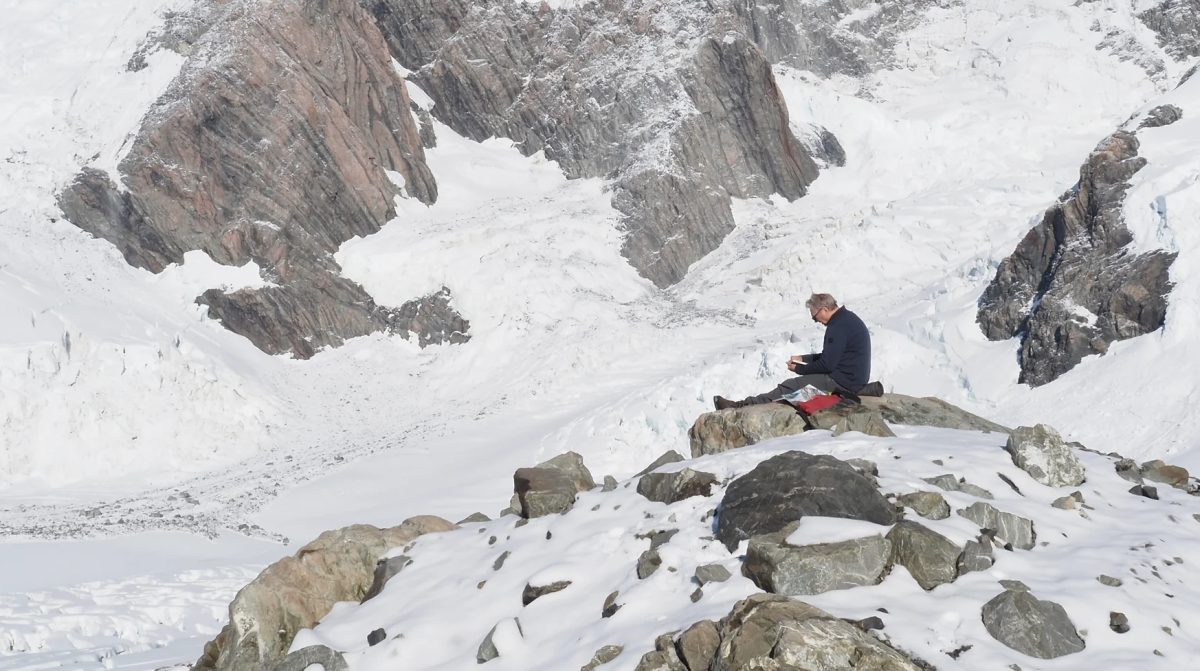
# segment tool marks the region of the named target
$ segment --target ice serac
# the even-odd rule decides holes
[[[267,352],[305,356],[349,338],[381,330],[412,330],[404,315],[421,309],[415,304],[395,309],[378,305],[362,288],[343,277],[332,255],[347,239],[374,233],[395,215],[394,199],[402,194],[430,204],[437,198],[437,186],[427,164],[405,83],[395,69],[387,46],[368,13],[352,0],[239,1],[203,3],[183,38],[167,26],[160,44],[190,54],[179,74],[146,116],[118,170],[120,185],[100,170],[86,169],[59,196],[67,220],[117,246],[130,264],[157,272],[192,250],[202,250],[220,264],[239,265],[254,261],[272,286],[227,294],[213,290],[200,298],[214,316]],[[438,323],[439,340],[464,339],[465,323],[450,311]]]
[[[1112,342],[1150,333],[1164,325],[1170,282],[1167,272],[1177,254],[1161,251],[1134,254],[1127,247],[1133,238],[1121,215],[1130,178],[1147,163],[1138,153],[1138,140],[1132,132],[1118,131],[1101,142],[1081,166],[1079,183],[1046,212],[1041,223],[1028,232],[1011,256],[1002,261],[993,280],[980,299],[977,320],[987,338],[996,340],[1020,337],[1020,381],[1036,386],[1053,381],[1089,355],[1106,352]]]
[[[753,41],[737,30],[726,2],[693,3],[676,0],[612,0],[554,9],[543,3],[365,0],[399,62],[413,73],[409,77],[434,100],[433,115],[463,135],[479,141],[495,136],[511,138],[525,155],[544,151],[570,178],[593,177],[611,180],[614,206],[622,215],[626,238],[622,252],[642,275],[664,288],[680,280],[692,263],[715,248],[733,228],[730,197],[802,196],[817,174],[816,164],[790,128],[788,114],[767,59]]]

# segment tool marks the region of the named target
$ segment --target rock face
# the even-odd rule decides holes
[[[348,238],[374,233],[395,214],[392,200],[399,194],[432,204],[437,188],[426,161],[404,81],[393,68],[385,40],[370,25],[370,17],[352,0],[202,3],[186,34],[171,44],[186,43],[191,58],[147,116],[119,168],[119,186],[100,170],[86,169],[60,194],[59,203],[69,222],[116,245],[129,263],[156,272],[183,259],[184,252],[200,249],[221,265],[256,263],[270,286],[227,293],[213,288],[198,299],[213,316],[266,352],[308,357],[320,348],[375,331],[417,332],[422,343],[464,341],[468,325],[448,305],[448,291],[393,308],[377,305],[361,287],[343,278],[331,254]]]
[[[1047,425],[1039,424],[1033,427],[1017,427],[1010,435],[1005,448],[1012,457],[1014,464],[1023,470],[1040,483],[1053,487],[1075,486],[1084,482],[1086,478],[1085,469],[1072,448],[1065,443],[1057,431]]]
[[[892,563],[904,566],[923,589],[930,590],[939,585],[955,581],[958,575],[957,563],[962,552],[955,544],[945,537],[915,522],[901,521],[886,535],[892,546]]]
[[[982,611],[982,619],[987,630],[996,640],[1013,649],[1028,655],[1042,659],[1051,659],[1081,651],[1085,648],[1085,643],[1080,637],[1063,607],[1057,603],[1039,600],[1027,591],[1019,586],[1006,590],[985,604]]]
[[[774,437],[799,434],[808,428],[803,417],[793,407],[780,403],[768,403],[702,414],[689,431],[692,457],[714,454],[756,443]]]
[[[401,546],[426,533],[446,531],[456,527],[448,521],[432,516],[421,516],[408,519],[397,527],[382,529],[366,525],[356,525],[324,533],[296,553],[269,566],[238,593],[229,607],[229,622],[213,641],[206,644],[203,654],[193,667],[197,671],[237,671],[271,666],[283,659],[297,631],[314,626],[337,601],[360,601],[371,585],[377,561],[389,549]]]
[[[979,301],[977,319],[985,335],[994,341],[1020,337],[1020,381],[1035,386],[1050,382],[1078,364],[1085,356],[1106,352],[1112,342],[1152,332],[1164,324],[1167,297],[1171,287],[1167,271],[1177,255],[1164,252],[1133,254],[1124,249],[1133,239],[1120,214],[1131,177],[1147,163],[1137,153],[1139,143],[1134,134],[1120,130],[1100,143],[1081,168],[1079,183],[1046,212],[1042,222],[1025,236],[1011,256],[1005,259]]]
[[[409,77],[434,99],[433,115],[456,131],[478,141],[494,136],[509,137],[526,155],[542,151],[561,166],[568,177],[598,177],[613,180],[613,206],[623,214],[626,237],[623,252],[643,275],[662,288],[680,280],[690,264],[717,246],[733,226],[730,198],[761,197],[777,193],[789,199],[800,198],[817,175],[816,165],[789,128],[788,114],[766,58],[755,43],[735,31],[725,3],[682,4],[673,0],[620,0],[552,9],[532,3],[366,0],[398,62],[413,73]]]
[[[846,463],[828,455],[815,456],[795,451],[773,457],[762,462],[750,472],[734,480],[728,487],[719,509],[716,538],[732,551],[743,540],[759,535],[773,533],[806,515],[812,515],[862,520],[886,525],[896,522],[897,512],[868,479]]]
[[[1138,18],[1157,34],[1159,43],[1174,59],[1181,60],[1200,55],[1200,3],[1195,0],[1167,0],[1160,2],[1139,14]]]
[[[758,587],[768,592],[789,596],[817,594],[830,591],[880,583],[888,568],[893,548],[891,542],[880,535],[870,536],[841,542],[799,546],[788,545],[786,538],[795,528],[794,523],[778,532],[755,537],[750,540],[743,571]]]
[[[1160,127],[1172,124],[1182,118],[1182,110],[1174,105],[1167,104],[1158,106],[1154,108],[1147,113],[1146,118],[1141,121],[1138,128],[1151,128]]]

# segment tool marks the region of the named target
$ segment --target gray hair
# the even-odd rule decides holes
[[[833,310],[838,309],[838,304],[836,300],[832,295],[825,293],[813,293],[804,305],[811,311],[827,308]]]

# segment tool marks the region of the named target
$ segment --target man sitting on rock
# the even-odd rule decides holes
[[[871,347],[869,330],[858,316],[844,307],[840,307],[831,294],[819,293],[811,296],[805,303],[813,320],[827,326],[822,351],[817,354],[797,355],[790,358],[787,364],[788,369],[799,375],[784,381],[771,391],[738,401],[714,396],[714,406],[720,410],[776,401],[809,385],[827,393],[835,394],[853,403],[859,402],[859,393],[864,392],[870,395],[880,395],[883,388],[876,383],[869,384]]]

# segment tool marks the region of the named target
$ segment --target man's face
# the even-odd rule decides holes
[[[810,308],[810,315],[813,321],[822,324],[827,324],[831,311],[827,308]]]

